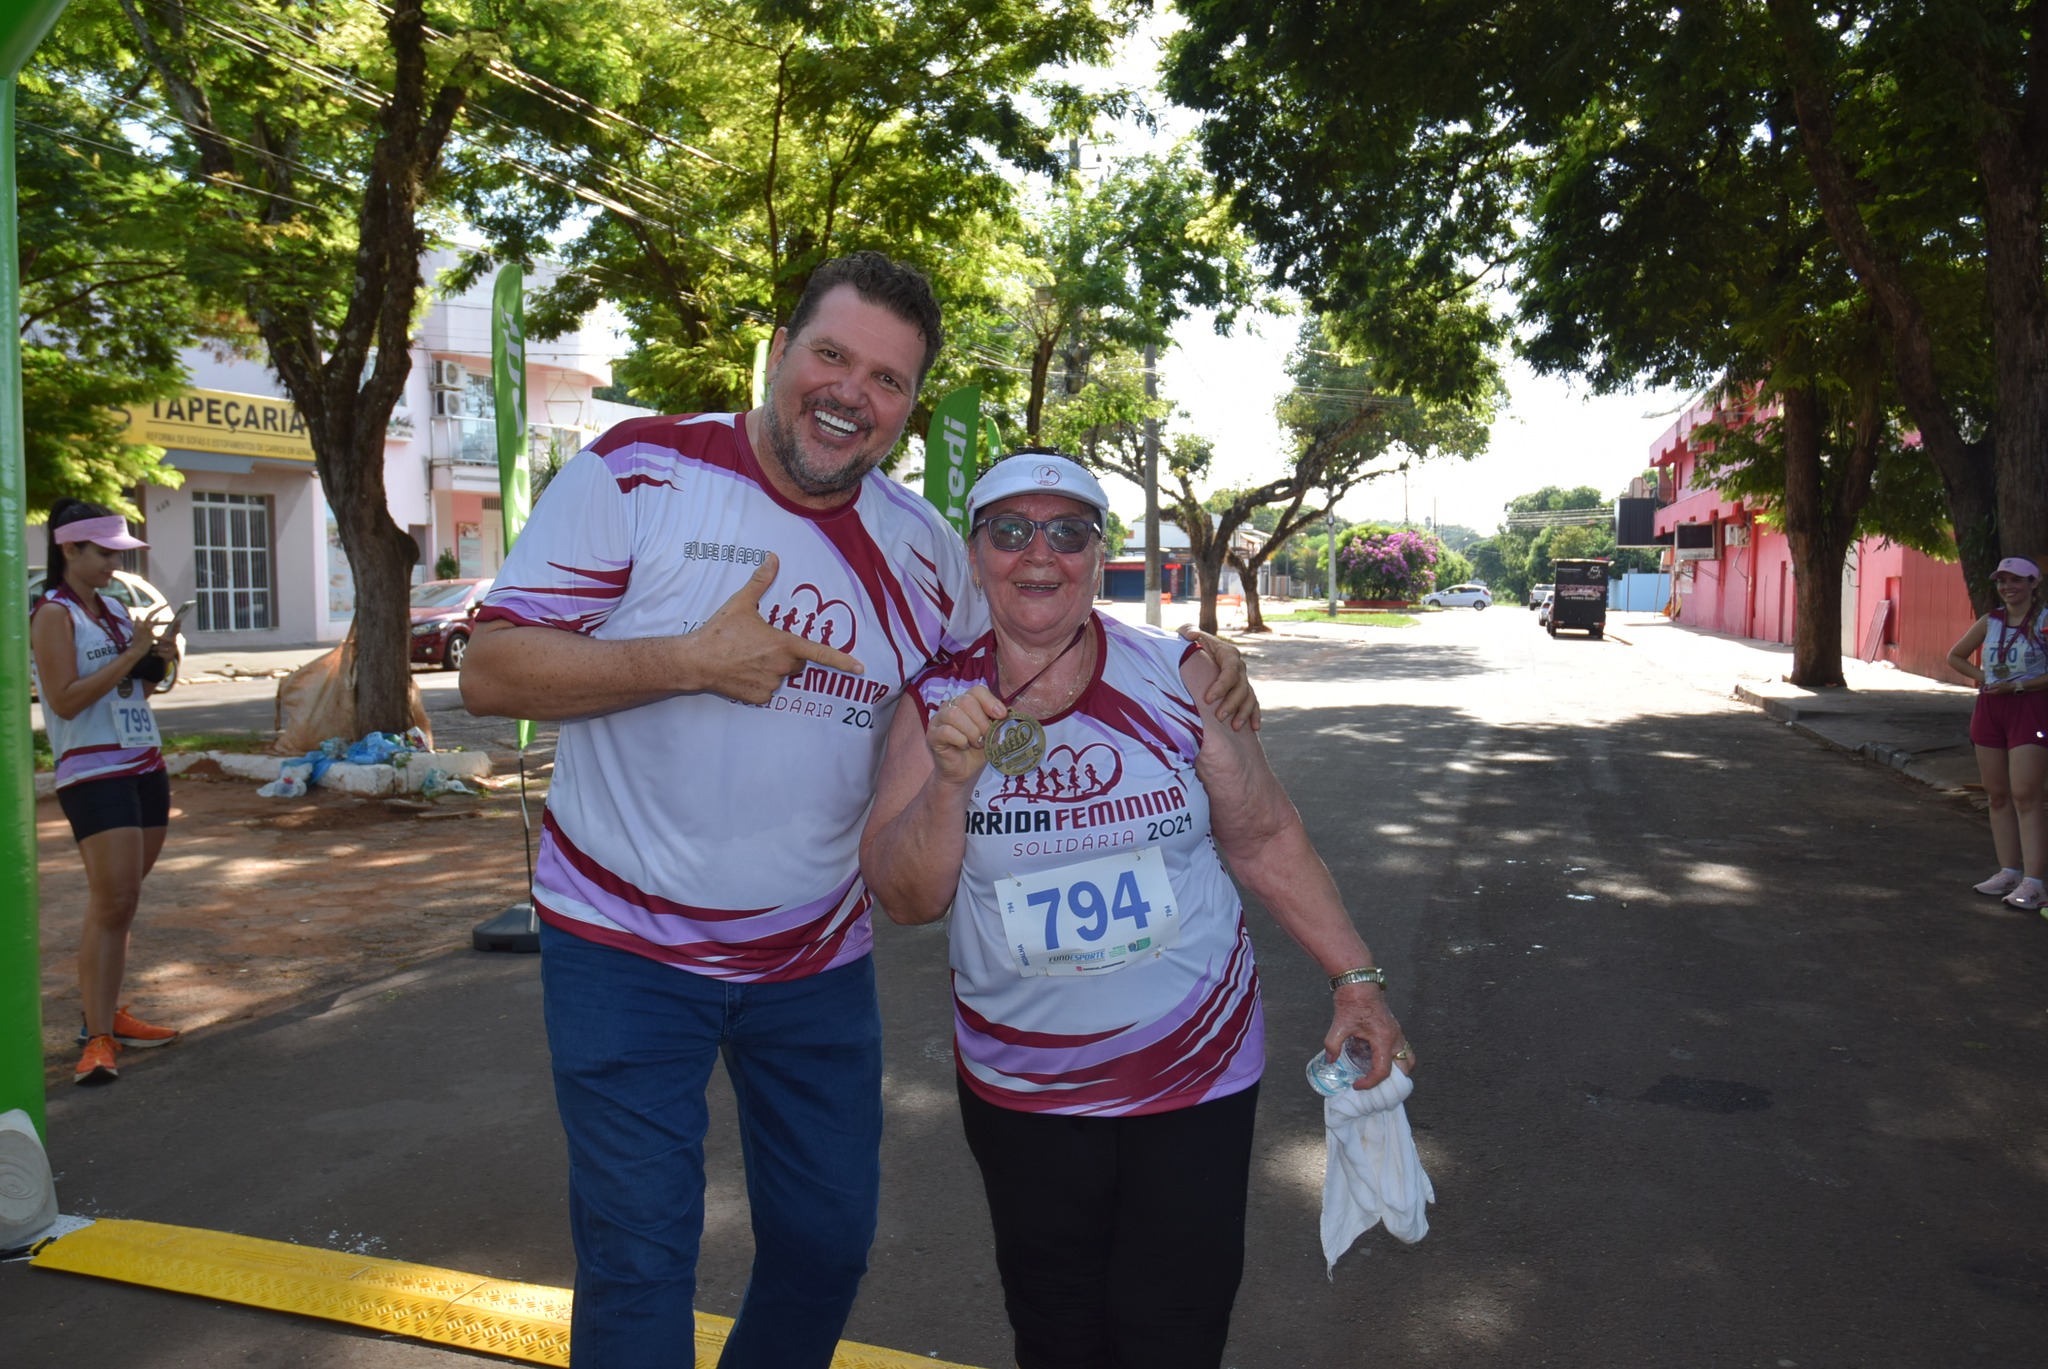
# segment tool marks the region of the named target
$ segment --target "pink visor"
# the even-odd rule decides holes
[[[1994,571],[1994,578],[2000,574],[2010,574],[2025,578],[2040,579],[2040,568],[2031,560],[2021,557],[2007,557],[1999,562]]]
[[[55,529],[55,540],[60,543],[89,542],[108,550],[125,550],[146,548],[148,544],[129,535],[125,520],[116,514],[100,517],[78,520]]]

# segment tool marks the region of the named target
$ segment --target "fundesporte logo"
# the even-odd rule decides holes
[[[855,611],[844,600],[825,598],[821,590],[812,583],[799,584],[792,593],[789,604],[772,604],[765,613],[768,625],[842,651],[852,652],[857,639]]]
[[[1055,467],[1049,464],[1041,464],[1034,470],[1034,479],[1042,486],[1051,486],[1060,485],[1062,478],[1060,471]]]
[[[1111,792],[1122,778],[1122,762],[1116,748],[1105,743],[1091,743],[1078,749],[1064,744],[1053,749],[1038,768],[1008,779],[987,806],[998,811],[1015,804],[1044,802],[1070,804],[1097,799]]]

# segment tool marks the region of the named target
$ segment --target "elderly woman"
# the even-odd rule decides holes
[[[1367,1089],[1413,1059],[1382,996],[1382,978],[1253,733],[1220,725],[1205,697],[1216,667],[1187,643],[1095,613],[1107,499],[1088,471],[1059,454],[1027,451],[994,464],[969,495],[973,581],[987,597],[993,629],[966,651],[919,677],[892,730],[863,844],[863,873],[882,907],[898,923],[930,923],[950,911],[959,1101],[968,1142],[982,1170],[1019,1366],[1187,1369],[1220,1363],[1240,1273],[1254,1106],[1264,1061],[1257,977],[1233,872],[1331,978],[1335,1006],[1324,1046],[1333,1057],[1352,1036],[1370,1043],[1374,1068],[1355,1086]]]

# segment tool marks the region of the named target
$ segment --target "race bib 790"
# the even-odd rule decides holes
[[[1022,976],[1092,975],[1116,971],[1139,959],[1155,957],[1178,943],[1178,912],[1175,895],[1158,849],[1144,848],[995,881],[994,891],[1015,965]]]

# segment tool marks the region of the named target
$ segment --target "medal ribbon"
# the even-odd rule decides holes
[[[1068,643],[1053,659],[1016,689],[1007,694],[1000,695],[1000,699],[1006,709],[1078,645],[1086,631],[1088,623],[1085,619]],[[998,657],[997,666],[997,683],[1000,684],[1000,662]]]
[[[101,604],[96,603],[90,608],[72,592],[68,584],[60,582],[53,594],[68,600],[79,607],[90,620],[94,621],[113,642],[117,653],[125,652],[129,642],[120,629],[116,617]]]

